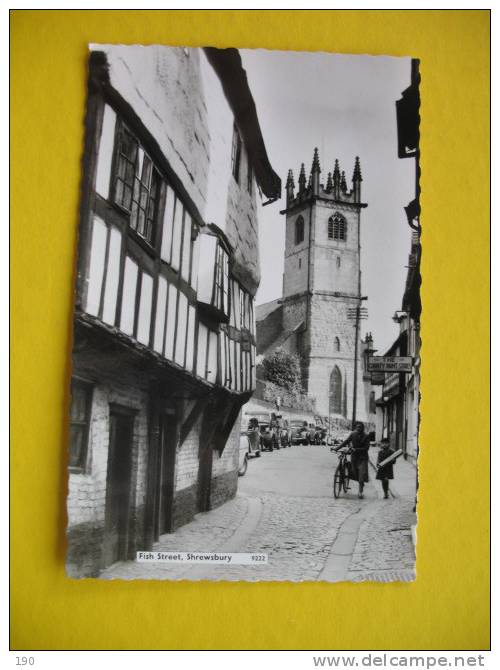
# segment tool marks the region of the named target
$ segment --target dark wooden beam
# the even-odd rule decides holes
[[[189,412],[188,410],[187,416],[181,418],[181,424],[179,436],[179,446],[181,447],[189,434],[195,423],[203,412],[208,402],[208,395],[202,396],[196,399],[193,406]]]
[[[240,397],[231,403],[229,411],[226,414],[225,420],[217,425],[218,429],[214,441],[213,448],[217,450],[220,455],[223,451],[229,436],[239,415],[241,408],[244,403],[242,403]]]

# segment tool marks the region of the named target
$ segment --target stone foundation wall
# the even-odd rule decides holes
[[[199,459],[199,446],[202,417],[200,416],[193,426],[190,432],[181,446],[177,448],[176,458],[175,489],[176,494],[185,489],[196,486],[198,477]]]
[[[197,506],[197,483],[193,484],[193,485],[178,491],[174,494],[173,513],[173,528],[174,532],[178,528],[193,520],[198,511]]]
[[[240,442],[241,420],[241,410],[229,435],[227,442],[221,454],[214,450],[212,468],[212,481],[218,477],[238,470],[239,464],[239,450]]]
[[[220,455],[215,449],[213,453],[212,476],[210,495],[210,507],[214,508],[219,506],[236,495],[238,483],[239,455],[240,443],[241,419],[242,413],[240,411],[223,450]]]
[[[221,505],[235,496],[237,492],[238,480],[238,469],[224,473],[212,479],[210,502],[210,506],[212,509]]]

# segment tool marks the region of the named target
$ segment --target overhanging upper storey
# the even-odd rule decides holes
[[[228,102],[234,114],[235,122],[241,132],[249,157],[254,169],[256,179],[263,193],[272,201],[279,199],[281,195],[281,179],[274,171],[269,161],[258,118],[254,100],[249,87],[246,73],[242,65],[241,57],[238,50],[233,48],[223,49],[205,48],[204,52],[219,78]]]

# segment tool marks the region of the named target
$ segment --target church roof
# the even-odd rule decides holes
[[[280,302],[282,298],[276,299],[256,306],[256,321],[261,321],[268,317],[270,314],[281,306]]]

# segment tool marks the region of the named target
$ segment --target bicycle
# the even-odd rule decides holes
[[[339,462],[335,471],[333,482],[333,493],[335,498],[338,498],[342,492],[347,493],[349,486],[349,480],[350,482],[348,456],[352,451],[348,448],[336,452],[339,456]]]

